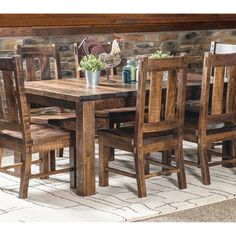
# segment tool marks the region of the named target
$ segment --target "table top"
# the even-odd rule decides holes
[[[88,87],[84,79],[74,79],[48,80],[35,81],[25,82],[25,89],[27,94],[42,96],[65,100],[75,102],[113,98],[132,96],[137,90],[137,83],[133,84],[126,84],[122,83],[120,76],[114,76],[113,79],[114,83],[107,83],[102,77],[99,86],[93,87]],[[187,84],[199,84],[199,75],[190,75],[189,78],[191,78]]]

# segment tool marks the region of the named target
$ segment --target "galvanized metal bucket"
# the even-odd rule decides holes
[[[93,72],[91,71],[85,71],[85,74],[87,86],[89,86],[93,87],[98,85],[99,84],[100,72],[100,71]]]

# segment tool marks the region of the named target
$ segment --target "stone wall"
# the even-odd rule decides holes
[[[120,34],[123,38],[122,52],[123,58],[122,63],[125,64],[125,58],[131,57],[135,55],[145,54],[149,54],[159,49],[165,52],[168,52],[172,55],[177,55],[182,52],[185,52],[189,54],[189,71],[192,72],[201,73],[203,57],[203,53],[209,50],[211,41],[218,41],[236,44],[236,30],[205,30],[203,31],[164,32],[150,33],[140,33]],[[62,72],[64,77],[75,77],[75,69],[73,49],[73,42],[80,42],[86,35],[78,35],[76,36],[38,37],[4,38],[0,38],[0,50],[13,50],[15,44],[32,45],[53,43],[57,43],[59,45],[62,67]],[[94,35],[100,42],[105,43],[113,40],[113,34],[97,34],[99,35]]]

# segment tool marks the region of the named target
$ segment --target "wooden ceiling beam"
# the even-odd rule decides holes
[[[21,36],[41,36],[64,35],[90,34],[132,32],[148,32],[169,31],[192,30],[223,29],[236,29],[236,14],[0,14],[0,37]]]

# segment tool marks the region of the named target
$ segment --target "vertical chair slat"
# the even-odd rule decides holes
[[[235,67],[232,67],[228,68],[228,87],[226,97],[226,113],[230,113],[235,112],[235,103],[234,99],[236,96],[236,69]]]
[[[4,71],[2,72],[3,76],[4,86],[6,99],[7,109],[7,117],[8,121],[16,121],[18,120],[18,116],[16,98],[14,84],[13,78],[12,76],[12,72],[10,71]]]
[[[156,122],[160,121],[161,109],[162,105],[161,101],[162,95],[162,90],[163,72],[161,71],[154,71],[150,80],[150,85],[149,104],[148,110],[149,112],[148,117],[148,121],[151,122]]]
[[[60,57],[59,50],[57,45],[52,46],[54,47],[54,51],[55,55],[54,54],[55,64],[55,78],[60,79],[62,79],[62,75],[61,70],[62,72],[61,68]]]
[[[215,67],[215,77],[213,82],[212,101],[212,108],[211,113],[214,114],[221,114],[223,111],[223,99],[224,83],[225,67]]]
[[[3,84],[1,80],[0,82],[0,119],[5,119],[5,108],[4,104],[3,89]]]
[[[50,66],[50,61],[48,56],[41,56],[40,54],[40,59],[41,75],[41,79],[44,80],[49,80],[51,79]]]
[[[35,79],[35,72],[36,74],[35,67],[35,62],[34,58],[26,58],[26,73],[27,81],[34,81]]]
[[[176,101],[177,87],[177,82],[176,75],[175,71],[168,71],[167,89],[166,96],[165,113],[165,119],[166,121],[170,121],[175,119],[175,105]]]

